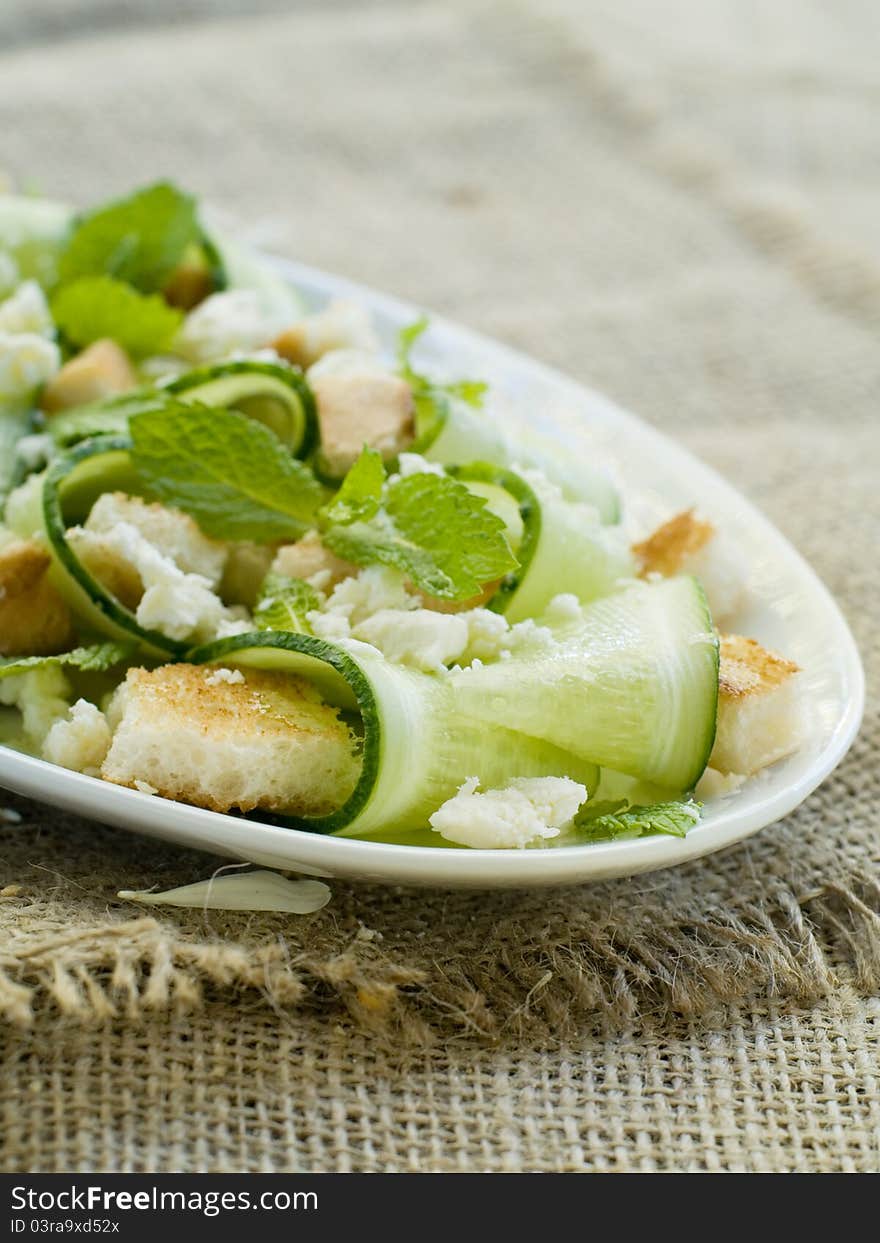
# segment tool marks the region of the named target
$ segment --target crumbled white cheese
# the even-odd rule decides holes
[[[84,527],[74,527],[68,531],[67,538],[82,559],[88,561],[90,554],[98,561],[115,558],[134,569],[145,589],[135,612],[137,623],[147,629],[155,629],[175,640],[205,641],[216,636],[222,623],[239,619],[240,611],[227,608],[212,590],[210,581],[202,575],[185,572],[158,549],[131,523],[123,521],[106,531],[96,532]]]
[[[67,716],[52,725],[43,743],[42,752],[44,758],[62,767],[90,775],[97,776],[111,743],[111,733],[106,718],[97,706],[83,699],[78,699],[69,710]]]
[[[418,600],[406,590],[404,574],[390,567],[378,565],[364,568],[356,575],[345,578],[336,585],[325,606],[325,613],[344,617],[350,626],[355,626],[368,617],[383,609],[413,610],[418,607]]]
[[[439,476],[444,476],[446,472],[444,467],[438,463],[431,462],[419,454],[403,452],[398,456],[398,478],[404,478],[417,474],[431,474]]]
[[[169,558],[184,572],[199,574],[215,587],[219,584],[228,556],[228,546],[204,535],[191,517],[176,509],[155,503],[147,503],[139,497],[117,492],[102,494],[93,505],[85,524],[86,529],[103,534],[111,532],[121,523],[125,522],[136,528],[147,541]]]
[[[429,818],[431,827],[449,841],[479,849],[523,848],[530,844],[558,836],[562,828],[570,821],[588,795],[584,786],[568,778],[549,777],[513,779],[506,788],[479,792],[479,779],[473,776]]]
[[[35,333],[11,333],[0,330],[0,399],[17,403],[28,401],[36,390],[53,376],[60,368],[61,360],[59,348],[55,343]]]
[[[175,350],[193,363],[206,363],[226,360],[237,353],[248,353],[265,346],[284,328],[288,315],[284,315],[256,290],[237,289],[211,295],[188,314],[175,340]]]
[[[36,281],[28,280],[18,286],[14,293],[0,304],[0,332],[11,334],[31,334],[54,339],[55,331],[54,324],[45,295]]]
[[[209,673],[205,680],[207,685],[212,686],[223,684],[240,684],[245,682],[244,675],[240,669],[231,669],[222,667],[215,669]]]
[[[56,667],[48,667],[0,680],[0,704],[18,708],[22,715],[22,727],[28,739],[37,744],[41,744],[54,723],[68,714],[70,687],[65,675]]]
[[[574,594],[568,593],[562,593],[553,597],[546,608],[543,617],[549,627],[580,622],[583,616],[583,606]]]
[[[379,649],[390,660],[429,672],[444,672],[450,662],[460,659],[468,644],[469,633],[467,624],[461,615],[439,613],[425,609],[403,611],[394,609],[381,609],[363,621],[352,630],[353,636]]]

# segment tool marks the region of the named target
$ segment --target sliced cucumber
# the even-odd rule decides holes
[[[197,401],[205,405],[235,409],[270,428],[297,458],[306,458],[315,446],[319,433],[314,395],[301,372],[285,365],[268,362],[240,360],[194,370],[163,386],[161,391],[173,394],[181,401]]]
[[[620,502],[614,485],[605,473],[581,462],[574,466],[550,451],[538,441],[520,439],[511,435],[491,412],[476,410],[463,401],[436,398],[416,409],[416,438],[410,450],[434,462],[447,466],[459,466],[478,461],[492,462],[500,466],[526,467],[541,470],[562,492],[566,500],[587,502],[596,509],[603,523],[617,523],[620,519]]]
[[[181,657],[188,646],[159,632],[141,627],[132,613],[96,580],[81,563],[66,537],[67,527],[85,519],[96,499],[104,492],[119,490],[131,495],[143,495],[144,491],[131,465],[129,451],[132,443],[127,438],[107,436],[85,441],[56,459],[46,473],[42,493],[44,534],[53,558],[50,577],[85,629],[115,639],[135,639],[149,655],[160,658]]]
[[[59,447],[68,448],[92,437],[109,435],[122,436],[127,435],[129,418],[135,414],[162,407],[164,403],[161,393],[151,389],[143,389],[99,402],[91,403],[50,416],[47,423],[47,429]]]
[[[565,622],[548,621],[554,628],[556,641],[505,661],[462,671],[448,677],[460,711],[491,723],[515,723],[517,728],[600,765],[677,791],[691,790],[705,768],[714,738],[718,688],[718,643],[704,595],[696,579],[681,577],[654,583],[640,583],[584,607]]]
[[[614,591],[622,581],[636,573],[629,545],[619,528],[601,525],[594,511],[563,499],[553,488],[539,494],[520,474],[485,463],[473,463],[463,467],[449,467],[449,472],[479,494],[486,495],[490,506],[506,523],[509,530],[515,530],[508,510],[515,507],[519,521],[519,534],[513,549],[521,566],[505,578],[487,607],[503,614],[513,623],[541,614],[553,597],[563,592],[572,594],[585,603]]]
[[[394,665],[368,645],[358,644],[345,649],[310,636],[285,632],[259,632],[219,640],[188,653],[192,663],[219,663],[294,673],[313,682],[328,703],[359,714],[363,732],[363,758],[360,778],[351,796],[339,810],[328,816],[285,821],[295,827],[348,836],[374,836],[385,831],[424,828],[429,816],[472,774],[488,786],[504,785],[515,776],[569,776],[594,790],[599,776],[595,765],[500,723],[487,723],[459,705],[448,680]]]

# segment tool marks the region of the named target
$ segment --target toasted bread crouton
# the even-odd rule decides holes
[[[163,797],[189,802],[216,811],[263,809],[294,814],[325,814],[343,803],[357,781],[360,764],[351,734],[334,709],[323,704],[312,687],[301,679],[274,672],[226,670],[180,664],[152,670],[132,669],[112,699],[107,715],[115,734],[100,774],[108,781],[131,787],[148,785]]]
[[[328,592],[342,580],[358,572],[358,567],[334,555],[322,542],[317,532],[311,531],[295,543],[283,545],[278,549],[271,565],[272,572],[292,578],[303,579],[319,590]]]
[[[48,578],[51,557],[43,546],[31,539],[14,539],[0,546],[0,655],[8,656],[53,654],[65,650],[73,641],[73,625],[68,607]]]
[[[331,351],[342,349],[356,349],[374,352],[380,347],[366,310],[356,303],[340,301],[333,303],[325,310],[306,317],[285,329],[271,343],[273,349],[290,363],[306,368]]]
[[[716,624],[731,616],[742,601],[745,589],[746,567],[743,556],[733,542],[717,532],[713,524],[697,517],[692,509],[677,514],[659,527],[645,540],[633,545],[632,550],[639,564],[642,578],[656,573],[665,577],[681,574],[695,575],[703,587]]]
[[[358,457],[365,444],[379,451],[386,460],[393,458],[411,444],[414,434],[414,405],[411,387],[399,377],[389,374],[327,374],[316,377],[311,383],[316,398],[323,458],[328,471],[335,476],[342,476]]]
[[[721,636],[720,649],[719,704],[716,738],[709,765],[723,774],[733,773],[750,775],[795,751],[804,740],[806,724],[800,699],[796,664],[764,648],[754,640],[735,635]]]
[[[171,306],[187,311],[192,309],[203,301],[211,294],[213,287],[212,275],[206,264],[199,262],[183,261],[173,271],[162,291],[165,299]]]
[[[669,576],[683,572],[682,567],[688,557],[700,551],[714,537],[715,529],[712,524],[696,518],[692,509],[677,514],[659,527],[645,540],[633,545],[633,552],[640,564],[642,576],[653,573]]]
[[[138,379],[130,359],[123,349],[112,339],[102,339],[95,342],[67,362],[44,387],[41,400],[42,408],[50,414],[127,392],[137,387]]]

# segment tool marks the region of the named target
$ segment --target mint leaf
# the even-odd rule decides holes
[[[46,656],[34,656],[0,661],[0,679],[54,667],[73,667],[86,671],[104,671],[129,659],[135,652],[138,646],[134,643],[120,643],[109,642],[86,647],[79,647],[65,653]]]
[[[238,412],[190,403],[172,402],[162,409],[138,413],[130,419],[133,465],[153,496],[190,514],[206,533],[220,539],[263,542],[298,539],[313,522],[324,492],[307,466],[292,457],[289,451],[267,427]]]
[[[450,477],[424,473],[401,479],[385,488],[384,510],[369,522],[358,522],[346,527],[334,527],[325,532],[322,540],[339,556],[362,566],[379,562],[402,570],[420,590],[436,598],[464,601],[478,594],[484,584],[498,579],[518,565],[505,536],[503,522],[485,506],[487,502]]]
[[[485,382],[468,380],[445,383],[435,382],[412,368],[411,355],[417,342],[430,325],[426,316],[399,331],[397,352],[399,375],[410,384],[416,405],[417,425],[421,434],[424,430],[419,416],[437,415],[430,408],[436,404],[442,404],[444,398],[455,398],[463,401],[475,408],[481,408],[488,386]]]
[[[320,601],[314,589],[304,580],[269,572],[262,585],[253,612],[253,618],[259,630],[279,630],[310,634],[311,629],[306,619],[307,612],[320,608]]]
[[[51,310],[57,325],[72,344],[84,347],[99,339],[112,338],[135,357],[160,352],[169,346],[183,318],[182,312],[167,305],[160,295],[143,295],[125,283],[107,276],[89,276],[76,280],[57,291],[51,302]]]
[[[113,202],[82,217],[74,229],[60,260],[60,279],[64,284],[83,276],[108,275],[128,283],[145,292],[161,289],[189,246],[199,239],[195,200],[168,183],[157,183],[136,192],[128,198]]]
[[[383,489],[386,473],[381,454],[376,450],[365,445],[358,459],[349,470],[333,500],[321,510],[321,517],[332,524],[347,525],[357,521],[366,521],[375,516],[381,506]]]
[[[701,805],[693,801],[660,803],[651,805],[629,805],[626,799],[613,802],[587,803],[577,814],[574,822],[581,836],[589,840],[605,840],[627,837],[638,837],[661,834],[683,837],[700,819]]]

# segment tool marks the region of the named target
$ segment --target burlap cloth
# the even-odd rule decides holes
[[[236,5],[12,2],[0,17],[0,123],[5,166],[46,190],[87,201],[165,172],[225,205],[274,248],[390,289],[498,335],[595,383],[721,468],[795,541],[844,605],[877,690],[880,245],[875,6],[867,0],[832,6],[593,0],[527,4],[252,5],[249,18],[223,16]],[[877,878],[877,703],[872,697],[862,735],[842,767],[798,813],[739,848],[678,871],[568,891],[502,894],[409,893],[334,884],[332,905],[311,919],[170,912],[154,918],[114,898],[117,889],[183,883],[209,874],[214,863],[12,799],[24,823],[2,827],[2,883],[22,887],[0,901],[0,996],[6,1065],[0,1077],[2,1163],[8,1170],[876,1170],[880,1104],[876,1072],[880,923]]]

